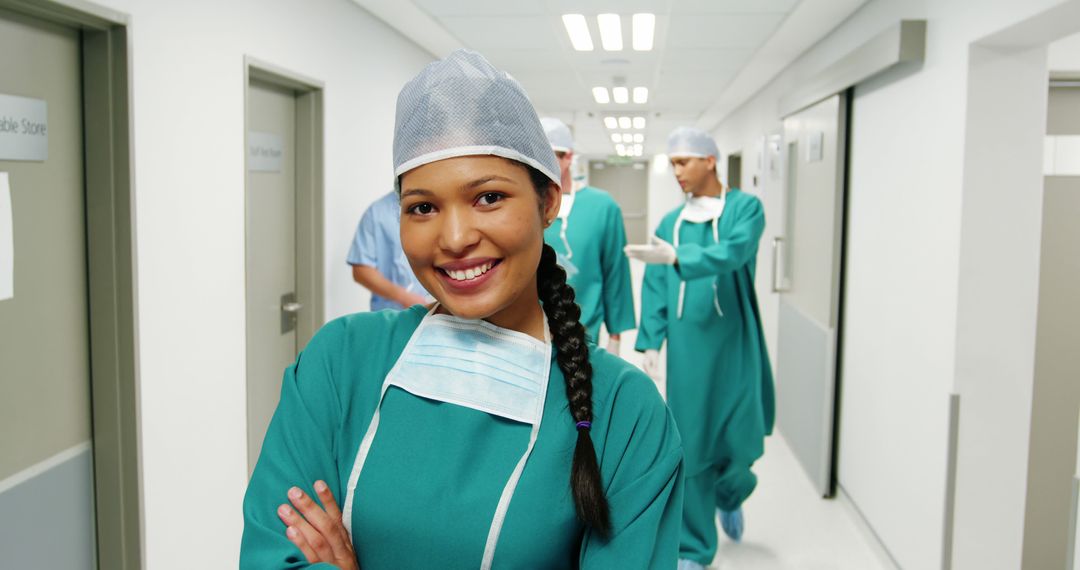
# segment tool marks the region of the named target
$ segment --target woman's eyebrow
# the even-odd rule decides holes
[[[470,190],[494,181],[501,181],[516,184],[516,182],[509,178],[497,175],[490,175],[475,180],[467,184],[462,187],[463,190]]]
[[[424,189],[410,189],[402,192],[400,199],[404,199],[405,198],[413,195],[428,196],[433,196],[434,194],[432,191]]]

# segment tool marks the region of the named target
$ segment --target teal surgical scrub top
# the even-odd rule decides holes
[[[674,569],[677,562],[682,501],[682,443],[672,417],[649,378],[623,360],[591,347],[594,419],[591,432],[612,517],[613,533],[605,538],[585,528],[576,516],[569,480],[577,433],[568,406],[563,376],[552,356],[547,397],[537,440],[509,506],[495,552],[492,568]],[[489,527],[505,483],[529,442],[530,426],[457,405],[426,399],[390,386],[381,407],[379,428],[356,488],[352,520],[354,546],[362,570],[429,568],[474,570],[480,566]],[[244,526],[240,568],[265,570],[309,567],[302,553],[288,541],[276,511],[292,485],[311,493],[314,480],[324,480],[341,503],[361,440],[375,411],[384,379],[428,310],[418,306],[399,312],[362,313],[340,318],[324,326],[285,373],[280,400],[244,499]]]
[[[559,256],[561,264],[572,264],[574,268],[568,268],[568,282],[575,291],[575,299],[581,309],[580,319],[591,339],[597,342],[601,323],[610,334],[618,334],[635,328],[634,304],[629,263],[623,251],[627,241],[621,210],[613,198],[605,191],[591,187],[583,187],[575,193],[573,206],[567,221],[557,217],[551,226],[545,230],[545,242],[552,246]],[[567,223],[565,244],[561,237],[563,223]]]

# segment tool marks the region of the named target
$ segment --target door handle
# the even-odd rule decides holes
[[[772,268],[773,272],[772,287],[772,292],[778,293],[786,291],[785,284],[785,280],[781,274],[782,268],[780,261],[784,242],[784,238],[777,236],[773,238],[772,259]]]
[[[281,335],[294,330],[297,325],[299,311],[303,309],[303,304],[296,302],[296,296],[293,291],[282,296],[280,304],[281,324]]]

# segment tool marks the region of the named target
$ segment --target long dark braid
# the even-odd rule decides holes
[[[577,440],[571,470],[570,483],[578,516],[584,522],[602,535],[609,535],[611,527],[609,507],[602,485],[599,466],[590,434],[591,423],[593,419],[592,400],[592,368],[590,362],[585,330],[579,319],[581,311],[575,300],[575,291],[567,284],[565,270],[557,264],[556,251],[545,243],[538,269],[538,291],[557,352],[557,362],[564,375],[569,408],[573,419],[578,426]]]

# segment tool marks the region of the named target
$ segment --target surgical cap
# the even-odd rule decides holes
[[[572,151],[574,146],[571,131],[567,125],[557,118],[544,117],[540,119],[542,126],[553,150],[559,152],[568,152]]]
[[[668,139],[668,158],[687,157],[694,157],[703,158],[711,156],[719,158],[719,153],[714,139],[706,132],[700,129],[692,127],[680,127],[672,131]]]
[[[448,158],[475,155],[494,155],[518,161],[539,170],[556,184],[560,185],[560,168],[531,102],[520,84],[506,73],[495,68],[482,56],[474,51],[461,49],[454,52],[444,59],[427,65],[418,75],[406,84],[398,95],[393,153],[395,179],[415,167]]]

